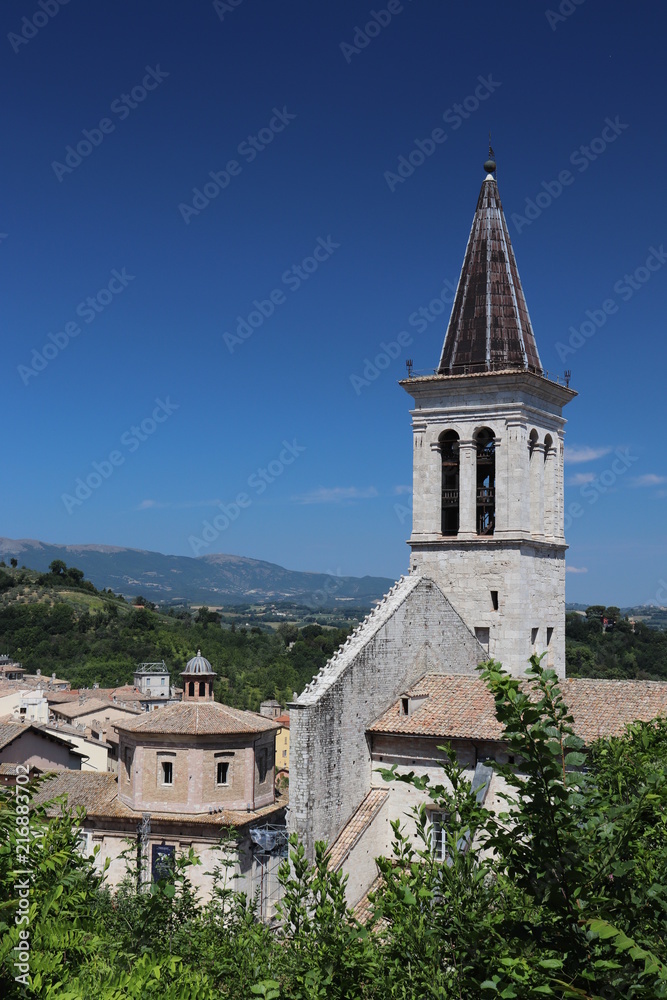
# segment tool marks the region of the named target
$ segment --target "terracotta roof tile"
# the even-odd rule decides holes
[[[118,730],[140,733],[169,734],[211,735],[231,733],[259,733],[280,728],[274,721],[255,713],[237,709],[215,702],[183,702],[170,705],[150,713],[142,713],[140,717],[113,722],[113,726]]]
[[[0,723],[0,749],[1,749],[8,745],[29,727],[19,723],[6,722],[4,723]]]
[[[370,893],[375,893],[379,891],[384,883],[382,875],[378,875],[373,882],[367,891],[353,908],[353,915],[360,923],[365,925],[369,920],[371,916],[371,905],[369,897]]]
[[[342,865],[364,832],[370,825],[389,795],[389,789],[372,789],[366,796],[356,811],[341,832],[336,840],[328,851],[330,870],[337,871]]]
[[[68,719],[72,719],[95,712],[107,712],[112,708],[117,711],[126,711],[134,717],[139,714],[130,709],[125,710],[120,706],[114,704],[106,699],[96,698],[89,698],[80,703],[80,701],[63,703],[53,706],[53,713]]]
[[[428,697],[409,715],[403,715],[401,698],[369,727],[369,732],[404,734],[460,739],[498,740],[504,729],[496,719],[493,698],[482,679],[459,675],[426,675],[406,695],[411,696],[423,695],[428,690]],[[574,731],[588,743],[598,738],[622,735],[626,725],[636,720],[648,721],[660,716],[667,716],[667,682],[569,678],[559,682],[564,698],[574,718]]]

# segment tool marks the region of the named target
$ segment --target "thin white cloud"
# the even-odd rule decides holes
[[[573,445],[565,448],[565,461],[572,464],[579,464],[594,461],[606,455],[613,449],[607,446],[599,447],[594,447],[583,445]]]
[[[205,507],[214,507],[220,503],[220,500],[214,499],[194,501],[172,502],[163,502],[150,499],[145,499],[137,506],[136,510],[161,509],[185,509]]]
[[[667,478],[666,476],[649,473],[634,478],[632,482],[633,487],[648,487],[661,485],[667,482]]]
[[[567,480],[567,485],[574,486],[580,486],[585,485],[595,480],[596,476],[595,473],[578,473]]]
[[[566,568],[566,573],[580,574],[584,574],[588,572],[588,567],[577,567],[568,565]]]
[[[393,487],[392,494],[395,495],[407,495],[412,493],[412,487],[407,485],[398,485]]]
[[[339,503],[347,501],[373,498],[379,495],[377,489],[372,486],[367,488],[351,487],[334,487],[330,488],[320,487],[307,493],[293,497],[296,502],[302,504],[314,504],[323,503],[328,504]]]

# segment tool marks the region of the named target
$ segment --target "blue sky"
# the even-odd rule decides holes
[[[64,543],[100,542],[186,555],[230,551],[298,569],[396,576],[407,569],[411,472],[410,399],[397,384],[408,355],[420,371],[436,367],[450,309],[435,315],[445,282],[456,284],[481,181],[490,128],[498,162],[498,182],[543,363],[552,372],[569,368],[579,397],[568,406],[568,600],[667,603],[667,461],[657,443],[664,416],[667,203],[664,197],[664,10],[656,4],[631,8],[617,0],[452,4],[415,0],[389,3],[236,0],[184,4],[5,0],[0,11],[4,105],[0,252],[3,272],[4,535]],[[386,348],[393,357],[384,369],[364,367]],[[436,299],[427,324],[409,317]],[[409,170],[420,140],[423,163]],[[223,530],[204,528],[218,514]]]

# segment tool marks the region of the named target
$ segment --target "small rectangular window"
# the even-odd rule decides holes
[[[282,753],[283,758],[286,758],[287,756],[287,750],[283,750]]]
[[[475,635],[478,641],[486,653],[489,654],[490,630],[488,627],[475,627]]]
[[[131,773],[132,757],[132,750],[129,748],[125,748],[124,753],[125,775],[126,780],[130,780]]]
[[[262,747],[257,754],[257,761],[258,777],[260,785],[266,780],[268,768],[268,752],[266,747]]]
[[[163,785],[173,785],[173,765],[171,761],[163,761],[161,766],[162,768],[162,781]]]
[[[546,641],[547,643],[547,647],[549,647],[550,646],[554,630],[554,628],[552,627],[547,627],[547,629],[546,633],[547,637]]]
[[[405,697],[401,699],[401,715],[409,715],[409,698]]]
[[[228,783],[228,779],[229,763],[227,762],[219,761],[217,764],[217,785],[225,785]]]
[[[499,605],[498,594],[498,590],[492,590],[491,593],[492,608],[494,611],[498,611]]]
[[[532,628],[531,631],[531,648],[535,652],[537,643],[539,631],[539,628]]]

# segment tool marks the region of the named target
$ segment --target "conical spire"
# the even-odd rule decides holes
[[[493,171],[496,166],[491,149],[490,157],[484,165],[487,175],[482,185],[437,374],[449,375],[509,369],[524,369],[542,374],[542,368]]]

